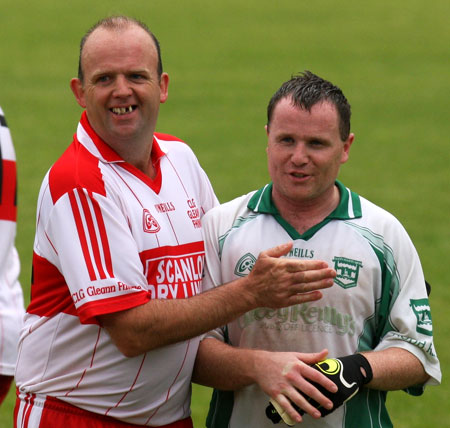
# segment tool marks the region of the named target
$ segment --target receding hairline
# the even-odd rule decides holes
[[[157,38],[147,26],[147,25],[137,19],[120,15],[118,16],[113,16],[100,20],[89,29],[82,38],[80,44],[78,67],[78,77],[82,82],[84,77],[82,67],[82,60],[85,50],[85,46],[93,34],[95,34],[98,30],[102,30],[119,33],[135,28],[140,29],[149,36],[156,51],[158,63],[157,68],[158,76],[161,77],[163,71],[160,45]]]

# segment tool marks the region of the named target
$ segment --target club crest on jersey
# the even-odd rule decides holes
[[[345,289],[350,288],[357,286],[357,284],[359,273],[359,269],[363,267],[362,262],[356,260],[350,259],[343,257],[333,257],[334,267],[337,273],[334,282]]]
[[[416,331],[429,336],[433,336],[431,313],[428,298],[424,298],[422,299],[410,299],[410,305],[416,317],[417,321]]]
[[[160,226],[156,220],[152,215],[149,210],[145,209],[143,211],[143,228],[144,232],[151,233],[155,233],[159,232],[160,228]]]
[[[243,277],[248,275],[252,269],[256,261],[256,258],[250,253],[246,253],[245,255],[241,257],[237,263],[234,271],[235,275]]]

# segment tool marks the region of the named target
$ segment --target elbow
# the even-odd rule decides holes
[[[127,358],[131,358],[136,357],[144,353],[146,352],[141,350],[136,347],[127,345],[127,346],[122,345],[118,346],[116,343],[116,346],[121,354]]]
[[[111,337],[113,342],[121,354],[128,358],[136,357],[153,350],[161,346],[161,344],[154,343],[147,340],[145,343],[139,340],[139,337],[131,337],[131,335],[125,335],[127,336],[116,337]]]

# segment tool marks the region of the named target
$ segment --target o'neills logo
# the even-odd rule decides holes
[[[149,250],[141,255],[141,259],[144,265],[145,273],[148,283],[148,289],[152,299],[178,299],[191,297],[201,292],[201,283],[204,261],[204,250],[203,241],[174,247],[165,247]]]
[[[156,233],[160,230],[160,226],[156,220],[152,215],[147,209],[143,209],[143,228],[144,232],[151,233]]]

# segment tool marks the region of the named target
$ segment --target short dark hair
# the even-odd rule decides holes
[[[293,75],[290,80],[284,82],[271,98],[267,108],[267,126],[269,127],[275,107],[281,99],[290,98],[295,106],[299,107],[308,111],[316,104],[320,102],[325,101],[332,103],[337,109],[339,120],[339,129],[341,140],[346,142],[350,133],[350,127],[351,107],[341,89],[330,82],[325,80],[309,71],[306,71],[297,75]]]
[[[121,30],[134,25],[138,26],[147,32],[152,39],[156,47],[158,58],[157,71],[159,79],[163,72],[160,44],[155,35],[150,30],[146,24],[134,18],[122,15],[118,15],[116,16],[110,16],[99,21],[91,27],[81,39],[80,46],[78,68],[78,77],[82,83],[83,82],[84,76],[81,62],[83,49],[86,42],[89,37],[96,29],[101,28],[112,30]]]

